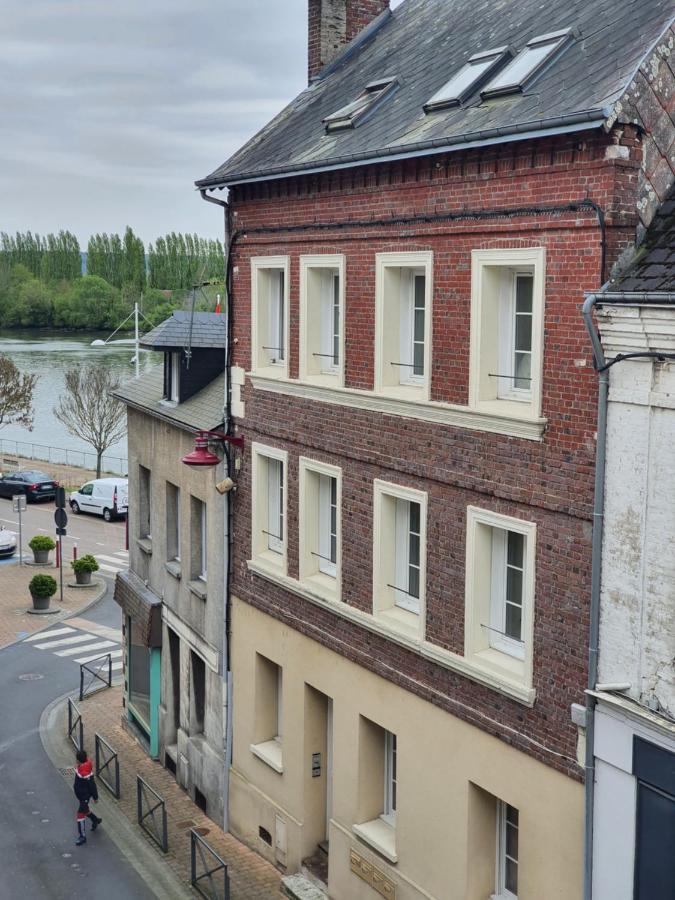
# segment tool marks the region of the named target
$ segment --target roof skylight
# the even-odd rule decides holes
[[[485,98],[523,91],[525,86],[534,76],[540,72],[543,68],[563,46],[567,45],[576,34],[571,28],[533,38],[511,63],[502,70],[481,92],[481,96]]]
[[[327,132],[331,132],[355,127],[368,113],[372,112],[376,105],[393,91],[398,84],[396,77],[392,77],[370,82],[355,100],[323,119]]]
[[[513,56],[513,52],[508,46],[482,52],[471,56],[468,61],[424,106],[424,111],[428,112],[461,104],[489,78],[504,60]]]

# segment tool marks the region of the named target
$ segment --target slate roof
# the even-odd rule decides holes
[[[200,391],[187,400],[174,406],[162,402],[164,390],[164,379],[163,366],[157,366],[139,378],[125,382],[114,392],[114,396],[124,403],[186,430],[213,430],[222,425],[224,418],[224,376],[216,378]]]
[[[674,187],[659,208],[649,227],[643,244],[639,247],[633,260],[628,268],[616,282],[611,284],[609,289],[614,299],[614,292],[675,292],[675,189]]]
[[[407,0],[389,14],[382,15],[369,40],[356,38],[318,78],[230,159],[196,185],[206,187],[355,164],[370,159],[408,155],[461,145],[517,138],[554,129],[600,126],[631,80],[637,68],[675,14],[675,0],[566,0],[556,3],[539,0]],[[531,38],[575,26],[581,34],[523,93],[484,102],[474,96],[464,108],[447,109],[424,115],[423,105],[475,53],[508,44],[520,51]],[[322,120],[356,98],[370,81],[396,75],[401,87],[357,128],[326,134]]]
[[[187,345],[190,335],[190,321],[191,315],[189,311],[175,310],[171,316],[141,338],[141,345],[157,349],[166,348],[181,348]],[[224,349],[226,337],[226,320],[224,315],[216,313],[204,312],[195,312],[192,324],[191,348],[211,348]]]

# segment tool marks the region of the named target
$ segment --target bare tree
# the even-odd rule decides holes
[[[119,385],[119,380],[106,368],[94,365],[79,367],[73,367],[67,370],[65,376],[65,392],[54,409],[55,416],[67,429],[73,435],[94,447],[97,456],[96,471],[97,479],[101,474],[102,456],[108,448],[122,439],[126,433],[126,424],[125,407],[111,395]]]
[[[8,356],[0,355],[0,428],[9,424],[18,424],[32,430],[34,414],[33,401],[33,392],[38,379],[38,375],[21,374],[12,360]]]

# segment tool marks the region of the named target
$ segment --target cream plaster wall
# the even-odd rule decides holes
[[[320,779],[311,779],[311,752],[322,752],[325,742],[320,722],[322,703],[316,692],[333,700],[333,796],[330,830],[330,896],[336,900],[374,900],[375,892],[349,870],[349,848],[354,848],[395,882],[398,900],[429,898],[453,900],[486,900],[494,886],[494,797],[501,799],[520,809],[520,871],[519,900],[574,900],[581,896],[583,837],[583,786],[342,657],[235,598],[233,602],[234,745],[230,800],[231,830],[259,852],[293,872],[314,849],[325,805],[325,764]],[[397,864],[390,864],[351,831],[364,812],[359,794],[359,724],[361,716],[398,735],[398,819],[396,831]],[[254,729],[256,652],[262,654],[283,668],[283,774],[279,774],[250,752]],[[274,847],[278,817],[285,835],[284,848]],[[258,837],[261,824],[272,836],[272,848]],[[307,737],[314,733],[316,746]]]

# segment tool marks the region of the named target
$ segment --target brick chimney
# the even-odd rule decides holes
[[[389,6],[389,0],[309,0],[308,9],[308,76],[310,81],[317,76],[321,69],[335,57],[342,48]]]

